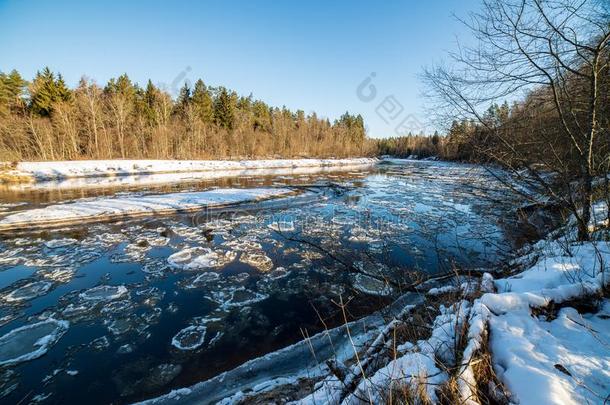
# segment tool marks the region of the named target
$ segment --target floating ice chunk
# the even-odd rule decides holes
[[[126,239],[125,235],[121,234],[105,233],[101,234],[96,236],[96,237],[102,244],[110,246],[111,245],[118,244],[122,242],[126,241]]]
[[[89,289],[78,295],[81,299],[89,301],[99,301],[114,300],[119,298],[128,293],[128,289],[124,286],[118,286],[102,285]]]
[[[62,316],[69,318],[79,318],[87,315],[94,307],[82,305],[76,305],[72,304],[67,305],[65,309],[62,312]]]
[[[242,283],[249,279],[251,275],[246,272],[242,272],[230,277],[229,279],[237,283]]]
[[[276,221],[268,225],[269,228],[276,231],[281,232],[294,232],[295,230],[295,226],[293,221]]]
[[[134,350],[134,346],[131,344],[125,344],[121,346],[120,346],[117,351],[118,354],[128,354],[133,352]]]
[[[63,238],[61,239],[55,239],[47,241],[44,242],[44,245],[49,248],[52,249],[64,247],[77,243],[77,240],[72,238]]]
[[[19,288],[4,296],[4,300],[8,302],[18,302],[32,299],[37,297],[43,295],[49,291],[53,284],[53,283],[45,281],[38,281],[29,283]]]
[[[171,267],[180,269],[191,270],[195,270],[209,268],[220,267],[234,260],[236,256],[236,252],[215,252],[208,248],[186,248],[168,257],[168,262]]]
[[[114,335],[121,335],[130,331],[132,327],[132,323],[131,319],[127,318],[119,318],[109,322],[105,322],[109,331]]]
[[[223,254],[221,252],[220,254],[209,249],[206,249],[205,253],[202,254],[196,257],[189,263],[183,267],[187,270],[194,270],[199,269],[216,267],[220,267],[234,260],[236,256],[235,252],[227,252]]]
[[[392,287],[382,280],[377,279],[363,274],[357,274],[354,278],[354,288],[364,293],[372,295],[385,296],[390,295],[393,291]]]
[[[267,272],[273,269],[274,265],[272,259],[267,256],[263,253],[254,253],[246,252],[241,255],[240,260],[241,261],[252,266],[256,268],[262,272]]]
[[[67,269],[54,269],[50,271],[46,271],[42,272],[42,276],[47,279],[57,282],[65,283],[70,281],[73,277],[75,273],[74,269],[65,268]]]
[[[101,351],[109,347],[110,345],[109,338],[108,340],[107,336],[103,336],[98,338],[97,338],[90,342],[90,346],[95,350]]]
[[[196,277],[188,286],[187,284],[187,288],[195,288],[200,287],[213,282],[219,279],[220,277],[221,276],[217,273],[213,272],[205,272]]]
[[[262,250],[262,246],[257,242],[253,240],[240,239],[236,239],[224,243],[224,245],[228,246],[238,251],[243,251]]]
[[[63,335],[67,330],[69,326],[69,322],[50,318],[44,321],[28,325],[15,329],[0,337],[0,366],[11,365],[35,359],[45,354]]]
[[[208,222],[204,224],[205,228],[211,230],[216,231],[221,230],[227,230],[233,227],[233,222],[228,220],[222,219],[217,219]]]
[[[206,332],[206,327],[202,325],[193,325],[180,330],[172,339],[172,345],[180,350],[194,350],[202,346],[205,340]]]
[[[244,287],[234,289],[231,293],[231,298],[223,303],[222,308],[242,307],[253,304],[268,298],[269,295],[262,293],[257,292],[247,289]]]
[[[79,371],[77,370],[68,370],[64,371],[70,376],[75,376],[79,374]]]
[[[192,260],[193,254],[199,249],[195,248],[186,248],[169,256],[167,260],[170,266],[174,268],[182,268],[186,264]]]
[[[283,267],[277,267],[277,268],[273,270],[269,273],[269,277],[274,280],[286,277],[290,272],[286,269]]]

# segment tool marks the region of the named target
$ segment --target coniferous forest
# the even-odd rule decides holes
[[[69,88],[60,74],[44,67],[30,82],[14,70],[9,73],[0,73],[0,161],[37,160],[105,159],[120,158],[187,159],[257,158],[270,157],[342,157],[368,154],[370,145],[366,140],[363,117],[346,113],[333,122],[301,110],[292,111],[284,107],[273,107],[250,96],[242,96],[224,87],[210,87],[199,78],[192,87],[185,83],[175,98],[149,80],[144,87],[134,82],[125,74],[111,79],[103,86],[83,77],[76,88]]]

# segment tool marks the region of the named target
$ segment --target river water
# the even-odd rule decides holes
[[[8,403],[127,403],[155,396],[211,377],[251,359],[346,321],[335,302],[349,302],[348,318],[359,318],[392,301],[416,275],[446,272],[454,267],[469,268],[494,267],[512,250],[521,233],[513,209],[516,200],[481,168],[460,164],[395,160],[361,171],[198,181],[194,179],[165,186],[155,185],[139,186],[137,181],[120,188],[72,188],[48,187],[37,190],[0,190],[2,214],[63,201],[107,195],[143,194],[224,187],[291,186],[303,192],[296,197],[230,209],[80,226],[34,233],[24,232],[0,236],[0,401]]]

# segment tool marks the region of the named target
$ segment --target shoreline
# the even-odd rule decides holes
[[[8,168],[0,171],[0,183],[10,184],[21,183],[30,183],[77,178],[112,177],[177,173],[198,173],[213,172],[219,175],[224,171],[228,177],[237,171],[256,170],[341,167],[354,166],[373,166],[381,160],[374,158],[364,158],[331,159],[272,159],[250,160],[107,160],[58,161],[40,162],[20,162],[13,165],[4,161],[3,166]]]

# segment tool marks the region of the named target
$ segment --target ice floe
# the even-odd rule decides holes
[[[391,286],[388,283],[381,279],[376,278],[363,274],[356,274],[354,277],[354,282],[353,286],[358,290],[364,293],[372,295],[385,296],[392,294],[393,290]]]
[[[227,251],[228,252],[217,251],[213,251],[209,248],[191,247],[184,249],[169,256],[167,260],[169,265],[173,268],[188,270],[195,270],[208,268],[221,267],[234,260],[236,256],[235,252]]]
[[[203,325],[191,325],[179,331],[172,339],[172,345],[176,348],[180,350],[194,350],[202,346],[205,340],[206,332],[207,328]]]
[[[117,299],[123,296],[129,292],[126,287],[121,285],[119,286],[102,285],[87,290],[80,294],[79,295],[80,298],[87,301],[108,301]]]
[[[53,284],[52,282],[42,281],[37,281],[26,284],[14,290],[2,298],[8,302],[17,302],[29,300],[45,294],[49,291]]]
[[[64,238],[62,239],[55,239],[49,240],[44,242],[45,246],[51,249],[61,248],[64,247],[75,244],[78,240],[71,238]]]
[[[273,260],[263,253],[256,253],[246,252],[241,254],[240,261],[250,265],[262,272],[267,272],[274,268]]]
[[[31,324],[15,329],[0,337],[0,366],[15,364],[35,359],[45,354],[64,334],[68,330],[69,322],[61,320],[52,319],[48,319],[37,323]]]

